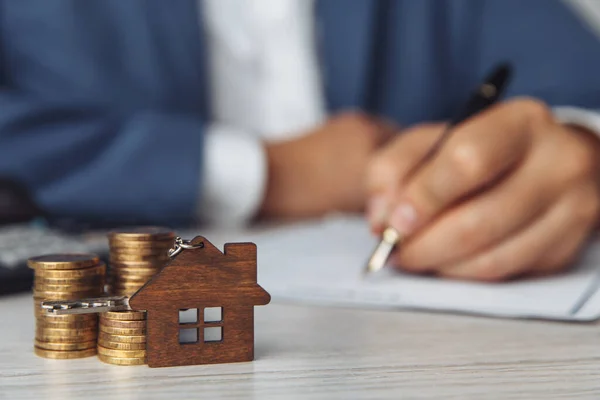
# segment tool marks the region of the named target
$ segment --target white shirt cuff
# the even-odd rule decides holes
[[[219,124],[213,124],[207,130],[204,140],[204,153],[201,177],[201,191],[202,197],[199,203],[198,215],[203,222],[214,225],[243,225],[256,215],[263,199],[267,178],[267,161],[264,147],[259,138]]]
[[[600,112],[592,110],[575,107],[565,106],[559,106],[552,109],[554,115],[560,123],[574,125],[587,129],[600,137]]]

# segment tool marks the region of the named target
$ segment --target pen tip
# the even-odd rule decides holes
[[[365,268],[363,271],[363,276],[376,272],[384,268],[389,256],[401,237],[398,232],[392,228],[387,228],[382,235],[382,239],[375,249],[367,263]]]

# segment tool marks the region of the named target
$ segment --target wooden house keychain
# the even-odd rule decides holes
[[[42,307],[50,314],[74,314],[96,312],[130,310],[147,312],[147,331],[146,345],[147,363],[149,367],[161,367],[250,361],[254,360],[254,306],[269,304],[270,296],[257,282],[257,249],[255,243],[231,243],[225,244],[223,253],[204,237],[199,236],[188,242],[177,237],[174,248],[169,252],[171,260],[164,268],[129,298],[125,297],[109,297],[71,301],[42,302]]]

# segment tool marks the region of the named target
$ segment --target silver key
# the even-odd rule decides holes
[[[129,298],[125,296],[114,296],[110,297],[91,298],[76,300],[52,301],[45,301],[41,303],[41,306],[47,315],[58,315],[81,314],[98,313],[110,311],[124,311],[131,310],[129,303]]]

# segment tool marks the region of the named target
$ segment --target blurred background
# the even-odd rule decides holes
[[[599,1],[513,0],[180,0],[171,3],[159,0],[8,0],[0,3],[0,178],[0,275],[1,291],[17,291],[30,284],[30,272],[21,267],[30,253],[86,248],[90,234],[121,226],[157,224],[178,228],[213,226],[245,226],[263,221],[319,218],[334,212],[363,215],[367,200],[363,179],[370,158],[394,136],[415,123],[446,121],[493,64],[507,59],[521,70],[507,96],[531,95],[557,105],[567,98],[574,107],[598,103],[597,89],[572,90],[561,84],[566,74],[584,77],[590,74],[584,65],[598,37]]]

